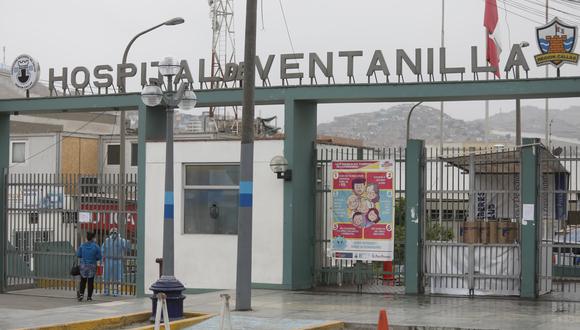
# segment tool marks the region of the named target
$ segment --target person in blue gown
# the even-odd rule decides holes
[[[119,293],[119,288],[122,282],[124,270],[124,258],[126,254],[128,242],[119,235],[117,228],[111,228],[108,237],[102,245],[102,252],[104,267],[103,273],[104,285],[104,295],[111,294],[116,297]]]

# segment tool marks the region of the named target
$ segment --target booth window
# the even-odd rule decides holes
[[[11,162],[14,163],[24,163],[26,159],[25,160],[26,143],[24,142],[12,142],[12,153]]]
[[[199,165],[185,165],[184,182],[184,234],[210,234],[237,235],[237,223],[239,200],[239,164],[207,164]]]
[[[118,144],[111,144],[107,145],[107,165],[120,165],[120,145]]]

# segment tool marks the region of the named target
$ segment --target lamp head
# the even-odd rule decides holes
[[[186,112],[192,111],[194,109],[197,102],[197,97],[193,90],[185,90],[182,98],[178,105],[179,110]]]
[[[270,162],[270,169],[271,169],[273,173],[275,173],[278,179],[282,179],[285,181],[291,181],[292,179],[292,170],[288,169],[288,161],[282,156],[278,155],[278,156],[273,157],[271,161]]]
[[[288,168],[288,161],[282,156],[278,155],[278,156],[273,157],[270,163],[270,168],[272,172],[277,174],[280,173],[284,173]]]
[[[184,23],[184,19],[180,17],[175,17],[165,22],[164,25],[168,25],[169,26],[174,25],[178,25]]]
[[[162,60],[161,60],[158,66],[159,70],[159,73],[164,76],[176,76],[180,69],[180,64],[178,60],[172,57],[166,57]]]
[[[160,87],[156,85],[149,85],[145,86],[141,93],[141,98],[143,103],[148,106],[152,107],[157,106],[162,103],[161,102],[163,97],[163,93]]]

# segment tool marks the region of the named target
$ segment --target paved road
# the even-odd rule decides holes
[[[267,290],[253,290],[252,312],[232,312],[232,315],[260,318],[275,323],[282,319],[309,320],[341,320],[360,323],[372,323],[377,321],[379,309],[385,308],[388,312],[390,324],[485,329],[580,329],[580,302],[566,302],[536,301],[514,299],[435,297],[392,295],[298,292]],[[8,329],[30,327],[111,316],[150,310],[150,300],[146,298],[115,299],[96,295],[94,303],[78,303],[70,292],[57,296],[52,292],[28,290],[30,291],[0,295],[0,329]],[[185,304],[185,311],[219,313],[221,306],[219,294],[224,292],[212,292],[196,295],[188,295]],[[51,293],[53,297],[42,296]],[[228,292],[234,297],[233,292]]]

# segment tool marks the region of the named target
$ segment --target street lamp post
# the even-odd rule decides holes
[[[412,106],[412,107],[409,112],[407,117],[406,134],[406,145],[408,144],[410,137],[410,121],[413,110],[418,106],[424,102],[422,101],[421,101]]]
[[[190,90],[188,83],[182,82],[178,90],[173,90],[173,79],[180,69],[180,62],[173,58],[166,57],[159,64],[159,73],[168,80],[165,93],[158,85],[149,85],[144,88],[141,94],[143,103],[150,108],[160,105],[164,106],[166,113],[166,154],[163,234],[163,258],[162,275],[150,288],[154,293],[152,300],[152,318],[156,317],[157,293],[164,293],[166,297],[168,312],[170,320],[183,318],[183,301],[186,297],[181,294],[185,289],[183,285],[174,275],[174,215],[173,142],[173,120],[174,110],[177,106],[184,111],[192,110],[195,106],[197,99],[194,92]]]
[[[119,226],[119,232],[125,236],[126,213],[125,215],[126,206],[125,187],[126,163],[126,154],[125,150],[126,144],[126,114],[124,109],[120,113],[120,152],[119,156],[120,160],[119,169],[119,182],[118,205],[118,209],[120,213]],[[176,25],[184,23],[184,19],[180,17],[176,17],[141,32],[132,38],[126,47],[123,54],[122,63],[124,65],[126,64],[128,53],[132,45],[138,37],[160,27],[165,25],[168,26]],[[124,93],[126,91],[125,80],[119,82],[119,92]]]

